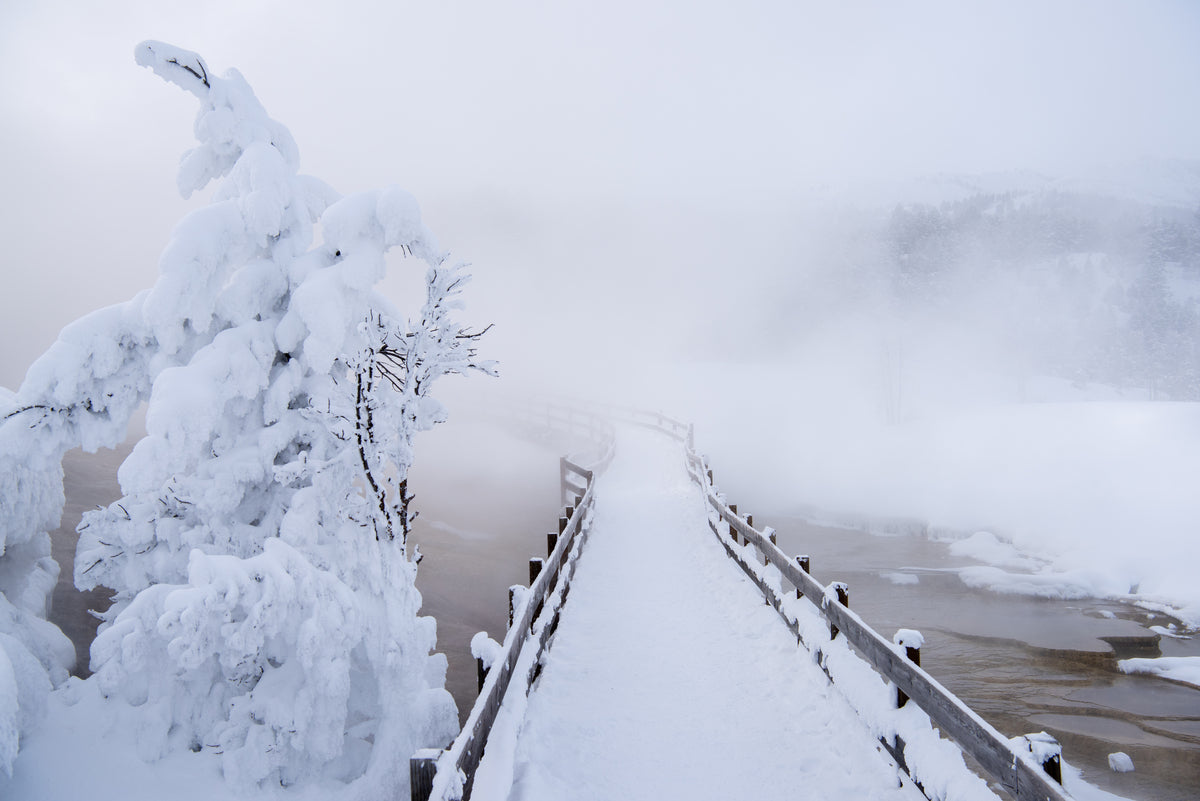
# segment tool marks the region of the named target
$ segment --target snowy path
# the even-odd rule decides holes
[[[678,445],[653,432],[622,432],[616,461],[598,481],[596,519],[540,679],[527,701],[527,712],[517,734],[509,799],[721,799],[761,797],[874,798],[922,798],[913,787],[898,788],[897,775],[844,701],[724,552],[708,530],[702,498],[687,476]],[[497,784],[487,781],[476,786],[476,799],[490,796]]]

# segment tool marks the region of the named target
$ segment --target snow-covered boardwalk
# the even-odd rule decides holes
[[[473,798],[549,799],[715,799],[777,797],[921,799],[920,792],[899,777],[874,739],[758,591],[730,561],[709,531],[703,497],[687,475],[679,444],[652,432],[622,430],[615,461],[597,483],[597,505],[592,530],[541,674],[522,711],[518,700],[504,711],[516,732],[515,741],[489,743]]]

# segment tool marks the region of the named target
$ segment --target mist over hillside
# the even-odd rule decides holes
[[[1055,179],[1028,172],[967,176],[942,175],[902,184],[870,186],[816,203],[800,212],[793,282],[772,294],[771,311],[757,334],[775,351],[831,350],[831,358],[844,360],[847,339],[867,341],[865,357],[879,362],[872,369],[892,381],[918,363],[936,363],[932,372],[950,380],[966,371],[1006,376],[1014,400],[1032,400],[1025,390],[1029,378],[1049,376],[1081,384],[1102,384],[1141,399],[1192,400],[1200,397],[1200,163],[1145,160],[1087,178]],[[904,414],[895,403],[888,416]]]

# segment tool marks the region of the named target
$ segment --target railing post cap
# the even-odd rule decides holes
[[[924,644],[924,638],[921,632],[916,630],[903,628],[896,631],[893,637],[893,643],[904,648],[911,648],[920,649]]]
[[[842,598],[848,598],[848,584],[838,581],[834,581],[825,586],[822,593],[821,606],[823,610],[833,604],[848,605]]]
[[[491,668],[502,651],[502,645],[490,637],[486,631],[480,631],[473,636],[470,642],[470,650],[473,657],[483,662],[485,669]]]
[[[443,752],[442,749],[432,748],[420,748],[413,754],[412,759],[424,761],[431,760],[437,760]]]
[[[1039,763],[1043,763],[1057,756],[1061,756],[1062,747],[1054,737],[1045,731],[1041,731],[1014,738],[1013,742],[1029,752]]]

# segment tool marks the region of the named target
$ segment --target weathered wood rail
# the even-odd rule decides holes
[[[778,577],[792,586],[798,598],[805,597],[827,622],[831,640],[843,635],[862,659],[896,687],[897,708],[912,700],[946,736],[952,740],[983,769],[993,782],[1018,801],[1071,801],[1061,784],[1061,764],[1058,745],[1046,735],[1026,735],[1018,748],[919,666],[919,648],[887,640],[849,609],[848,586],[838,581],[823,587],[810,573],[811,567],[808,556],[788,556],[777,545],[771,528],[755,529],[751,515],[742,516],[717,490],[709,464],[695,450],[690,432],[687,438],[686,458],[689,474],[702,489],[711,509],[710,528],[727,552],[762,592],[766,602],[774,607],[801,643],[813,650],[817,661],[822,664],[821,643],[805,643],[805,634],[798,618],[789,611],[781,585],[768,576],[767,565],[778,571]],[[919,766],[906,762],[903,739],[896,734],[880,741],[904,771],[919,783]],[[666,433],[675,437],[682,423],[673,421]],[[758,558],[748,558],[743,544],[749,544]]]
[[[1073,801],[1061,785],[1060,748],[1045,734],[1009,740],[920,667],[919,639],[888,641],[849,609],[848,586],[838,581],[823,586],[812,575],[808,556],[788,556],[777,546],[772,528],[755,529],[751,515],[742,515],[717,490],[707,461],[695,451],[693,427],[663,414],[633,408],[591,403],[581,406],[551,404],[534,412],[516,410],[515,417],[530,426],[584,436],[592,442],[595,458],[588,470],[565,456],[560,461],[560,482],[566,503],[557,534],[549,534],[547,560],[531,560],[531,584],[520,599],[509,598],[511,624],[493,664],[482,677],[480,693],[457,739],[446,749],[423,749],[410,759],[411,795],[413,801],[469,799],[483,750],[506,693],[515,684],[527,695],[540,667],[541,656],[555,630],[588,529],[594,498],[594,477],[612,460],[614,444],[613,419],[658,431],[683,444],[687,471],[701,489],[710,508],[709,527],[732,560],[738,564],[834,683],[838,679],[827,667],[822,648],[829,649],[833,640],[842,636],[858,657],[894,686],[897,709],[911,703],[923,710],[931,725],[957,744],[998,788],[1018,801]],[[879,741],[921,790],[922,765],[906,756],[904,740],[896,730]],[[783,587],[785,582],[825,620],[828,635],[814,636],[801,621]]]
[[[537,415],[537,425],[583,434],[595,444],[598,456],[588,469],[563,456],[560,460],[560,486],[566,501],[557,531],[548,535],[547,559],[531,559],[530,585],[518,598],[510,594],[510,625],[496,658],[489,667],[479,666],[482,678],[479,695],[458,736],[446,749],[422,749],[410,758],[410,788],[413,801],[469,799],[486,743],[505,696],[515,684],[526,694],[540,669],[540,659],[558,623],[560,611],[568,594],[577,559],[587,538],[594,501],[594,477],[612,461],[615,445],[611,421],[597,419],[596,415],[548,406],[544,415]],[[518,672],[518,665],[527,667]]]
[[[615,441],[613,418],[603,412],[563,402],[552,402],[541,404],[522,403],[512,400],[496,404],[485,417],[499,425],[516,429],[532,440],[539,441],[549,436],[560,435],[570,442],[571,449],[565,457],[578,464],[585,464],[598,473],[602,472],[612,460]]]

